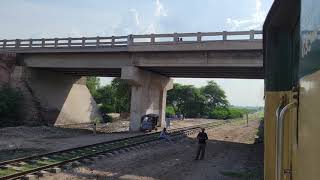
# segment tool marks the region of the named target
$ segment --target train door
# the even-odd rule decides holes
[[[299,35],[300,29],[299,25],[300,5],[300,0],[276,0],[271,9],[264,24],[264,59],[265,81],[265,134],[264,179],[269,180],[287,180],[292,179],[292,164],[296,161],[293,148],[294,138],[296,133],[295,129],[297,117],[297,96],[298,76],[299,54],[300,50]]]
[[[320,179],[320,139],[319,141],[320,133],[320,8],[320,0],[301,0],[300,37],[300,47],[299,70],[298,76],[299,78],[299,85],[298,114],[297,116],[295,138],[293,146],[292,176],[294,180],[316,180]]]

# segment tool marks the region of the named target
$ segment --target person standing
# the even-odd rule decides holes
[[[169,129],[170,128],[170,124],[171,118],[169,118],[169,117],[165,119],[166,123],[166,128]]]
[[[205,152],[206,144],[206,140],[208,140],[208,137],[206,133],[205,134],[205,129],[203,128],[201,128],[201,132],[198,133],[197,137],[198,141],[198,145],[197,152],[195,160],[199,160],[198,159],[200,155],[200,160],[203,160]]]
[[[160,134],[159,138],[161,139],[165,139],[167,141],[171,142],[171,137],[170,139],[168,132],[167,134],[166,128],[163,128],[163,129]]]

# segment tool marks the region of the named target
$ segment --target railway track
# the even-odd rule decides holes
[[[21,158],[0,162],[0,180],[11,179],[17,179],[25,177],[31,174],[36,175],[40,173],[44,170],[50,171],[54,171],[58,169],[57,167],[60,167],[67,164],[71,164],[71,166],[75,166],[81,164],[81,161],[86,162],[90,161],[92,157],[93,158],[104,158],[112,154],[111,153],[123,152],[132,150],[136,146],[142,146],[148,143],[153,142],[157,142],[159,139],[159,132],[152,133],[141,135],[110,141],[80,147],[38,155]],[[180,136],[189,135],[198,132],[200,128],[204,127],[208,129],[219,126],[227,122],[216,122],[195,126],[189,127],[176,129],[169,131],[171,137],[175,138]]]

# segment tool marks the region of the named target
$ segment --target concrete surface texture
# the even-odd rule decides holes
[[[125,66],[135,66],[141,68],[148,69],[154,72],[170,77],[226,78],[254,78],[258,79],[263,78],[262,43],[262,39],[256,36],[261,36],[262,31],[253,31],[223,32],[156,34],[103,37],[66,38],[60,38],[50,39],[39,39],[9,40],[11,44],[6,40],[0,40],[0,52],[4,50],[19,53],[19,64],[29,67],[46,68],[52,69],[69,73],[76,73],[83,76],[93,75],[96,76],[121,76],[121,68]]]
[[[83,76],[87,76],[91,75],[96,76],[121,76],[121,68],[125,66],[134,66],[145,69],[149,69],[154,72],[167,76],[174,77],[192,77],[196,78],[206,77],[217,78],[215,77],[236,78],[254,78],[258,79],[263,78],[263,72],[262,49],[237,49],[235,46],[232,50],[232,43],[230,49],[226,50],[204,50],[180,51],[126,52],[107,52],[103,53],[99,52],[75,53],[48,53],[25,54],[19,58],[19,64],[24,65],[28,67],[52,69],[66,73],[78,74]],[[203,74],[205,68],[209,69]],[[181,73],[180,69],[184,70]]]
[[[34,97],[38,99],[41,106],[43,117],[49,124],[57,125],[89,122],[93,119],[100,118],[96,105],[81,77],[86,76],[103,76],[120,77],[132,84],[131,113],[131,120],[130,131],[137,131],[140,126],[140,119],[142,115],[152,113],[159,114],[161,123],[164,124],[166,98],[167,90],[172,89],[172,81],[169,77],[218,78],[252,78],[256,79],[263,78],[262,41],[254,36],[261,35],[261,31],[251,31],[229,32],[200,33],[181,33],[167,34],[133,35],[109,38],[110,42],[101,41],[109,39],[107,37],[89,38],[81,38],[81,45],[78,38],[68,38],[68,44],[62,43],[63,38],[52,39],[14,40],[0,40],[0,52],[5,51],[19,53],[17,65],[24,66],[25,71],[19,76],[24,76],[26,83]],[[10,74],[0,66],[0,71],[3,81],[8,81]],[[219,36],[221,40],[203,40],[209,36],[214,37]],[[149,38],[151,42],[138,42],[139,38]],[[233,39],[233,36],[248,36],[243,39]],[[166,42],[158,41],[159,38],[173,39]],[[186,39],[191,37],[195,39],[192,41]],[[185,38],[182,42],[179,38]],[[24,42],[29,42],[27,46]]]
[[[79,76],[66,75],[62,73],[59,73],[51,71],[38,69],[26,68],[24,75],[28,84],[31,88],[35,96],[40,100],[41,107],[44,112],[43,117],[47,123],[54,125],[68,124],[79,123],[85,123],[90,122],[96,118],[101,118],[101,116],[98,112],[97,106],[85,84],[85,79]]]
[[[11,54],[3,53],[4,54],[0,54],[0,85],[2,84],[9,83],[11,78],[11,75],[14,70],[16,62],[16,56],[15,54]]]
[[[165,121],[166,97],[167,91],[173,88],[173,80],[167,77],[163,76],[147,71],[142,70],[138,68],[129,66],[122,68],[122,74],[121,78],[128,81],[132,86],[131,102],[130,125],[130,131],[138,131],[140,127],[141,123],[141,119],[142,115],[154,113],[152,114],[158,114],[161,125],[164,125]]]

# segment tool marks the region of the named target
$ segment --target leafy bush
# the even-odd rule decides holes
[[[245,110],[237,108],[229,108],[229,112],[228,119],[242,118],[243,116],[244,113],[245,115]]]
[[[172,89],[168,91],[167,98],[167,105],[171,105],[176,111],[181,113],[185,115],[186,117],[191,118],[205,117],[209,116],[210,110],[220,107],[227,107],[229,104],[226,97],[225,93],[219,85],[213,81],[209,81],[207,85],[203,87],[198,88],[194,86],[190,85],[183,85],[175,83]]]
[[[126,81],[119,78],[115,78],[111,83],[110,85],[102,86],[103,87],[98,87],[93,95],[93,96],[95,100],[98,104],[103,104],[102,111],[100,112],[105,113],[115,113],[130,112],[131,87]]]
[[[20,113],[21,114],[23,98],[22,93],[18,90],[11,88],[7,85],[1,87],[0,92],[0,127],[17,126],[22,125],[22,122],[19,118]]]
[[[114,112],[114,107],[112,105],[106,104],[100,104],[99,106],[99,110],[102,116],[102,119],[100,119],[100,123],[103,123],[112,122],[113,119],[112,118],[110,115],[107,114],[110,113]]]
[[[216,108],[212,110],[209,114],[209,118],[214,119],[228,119],[229,116],[229,112],[227,108]]]
[[[171,107],[170,105],[166,107],[166,117],[171,117],[175,115],[176,114],[172,106]]]
[[[112,120],[113,120],[111,116],[107,114],[103,114],[102,117],[102,123],[112,122]]]
[[[235,108],[214,108],[209,114],[209,118],[214,119],[229,119],[242,118],[246,111],[245,109]]]
[[[113,106],[108,104],[103,104],[99,106],[99,109],[102,114],[104,114],[111,113],[115,111]]]

